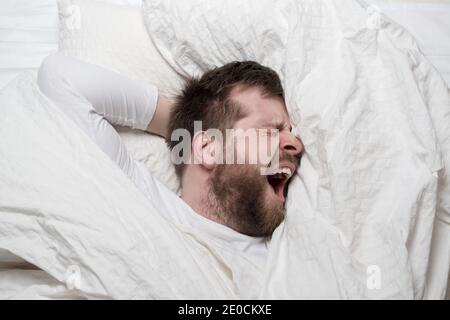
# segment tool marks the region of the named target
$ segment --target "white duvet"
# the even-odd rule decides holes
[[[280,1],[274,6],[272,1],[240,2],[240,10],[236,11],[237,3],[195,0],[188,2],[175,1],[145,1],[144,14],[152,39],[166,60],[182,75],[199,74],[208,67],[236,59],[253,59],[273,67],[282,76],[291,117],[301,134],[306,150],[299,173],[290,188],[287,219],[274,234],[261,298],[320,298],[343,299],[374,298],[444,298],[450,261],[450,181],[446,168],[450,168],[450,106],[448,89],[440,76],[425,59],[410,36],[377,12],[355,1],[292,1]],[[164,219],[126,177],[83,133],[38,91],[32,76],[24,75],[0,93],[0,240],[0,294],[5,297],[169,298],[240,298],[239,294],[227,289],[225,269],[212,264],[209,251]]]

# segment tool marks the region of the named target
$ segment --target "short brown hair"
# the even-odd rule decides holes
[[[174,130],[182,128],[187,130],[193,138],[194,134],[194,121],[202,121],[202,127],[204,131],[212,128],[223,130],[232,127],[234,123],[245,115],[242,109],[231,100],[229,96],[231,89],[237,86],[250,87],[257,87],[261,89],[262,94],[270,96],[277,96],[284,100],[284,93],[279,76],[275,71],[256,62],[252,61],[235,61],[206,72],[199,78],[191,78],[186,81],[184,88],[181,93],[176,97],[174,106],[170,115],[169,128],[169,134],[166,140],[168,147],[172,150],[178,141],[171,141],[171,134]],[[181,176],[184,166],[185,165],[181,164],[176,166],[177,176]]]

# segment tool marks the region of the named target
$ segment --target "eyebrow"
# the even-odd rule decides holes
[[[264,126],[267,126],[272,127],[280,131],[282,131],[286,127],[284,122],[282,121],[274,121],[270,123],[268,122],[264,123]],[[292,126],[289,126],[289,131],[292,131]]]

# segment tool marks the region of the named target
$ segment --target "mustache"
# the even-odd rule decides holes
[[[296,168],[297,169],[299,168],[301,163],[301,159],[303,155],[303,150],[301,153],[294,155],[287,153],[283,153],[280,155],[279,162],[283,162],[284,161],[292,163]]]
[[[293,155],[294,154],[285,153],[285,152],[279,155],[278,160],[278,164],[283,162],[287,162],[292,164],[295,168],[295,172],[297,171],[300,166],[302,157],[303,155],[303,150],[301,153]],[[267,168],[271,168],[273,164],[273,160],[272,162],[271,160],[267,166]]]

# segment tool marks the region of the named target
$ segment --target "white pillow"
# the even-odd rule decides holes
[[[180,78],[161,56],[149,38],[144,25],[140,8],[136,6],[122,6],[90,0],[59,0],[58,5],[60,22],[59,39],[59,48],[64,54],[96,64],[116,71],[134,79],[139,79],[155,85],[165,94],[175,93],[180,85]]]
[[[187,75],[198,75],[212,67],[236,60],[254,60],[268,66],[281,73],[284,62],[284,53],[279,49],[285,47],[288,35],[288,24],[286,18],[286,1],[275,2],[271,0],[251,0],[245,1],[235,0],[223,1],[217,0],[165,1],[143,0],[144,21],[150,36],[158,48],[169,62],[180,73]]]
[[[142,20],[141,8],[137,6],[122,6],[90,0],[59,0],[58,5],[60,22],[59,39],[59,49],[63,54],[107,68],[134,79],[138,79],[156,85],[159,89],[161,94],[169,96],[177,92],[181,85],[181,78],[165,61],[156,49],[148,35]],[[174,168],[170,161],[170,154],[162,138],[139,131],[130,130],[126,128],[117,128],[127,148],[135,159],[143,161],[152,173],[172,190],[178,193],[179,185]]]

